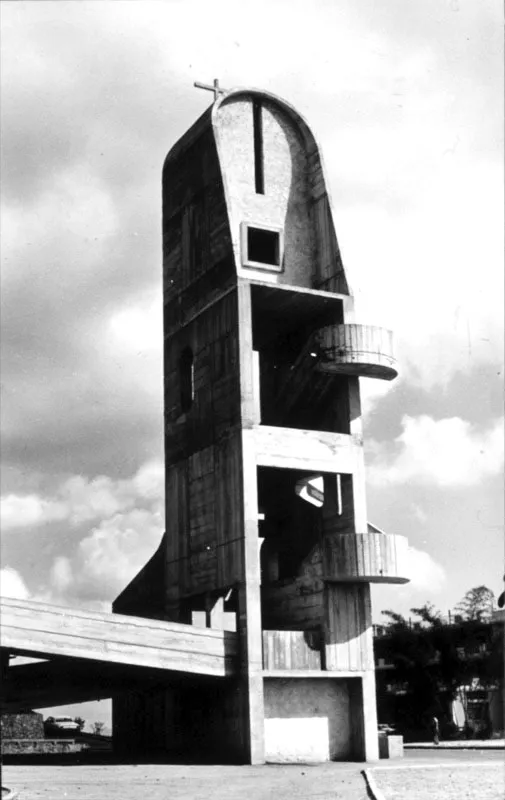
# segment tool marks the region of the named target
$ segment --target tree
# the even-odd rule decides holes
[[[429,626],[438,626],[443,625],[441,613],[430,603],[425,603],[423,606],[415,608],[411,608],[410,611],[421,619],[421,622]]]
[[[489,621],[493,612],[495,596],[493,592],[483,584],[467,591],[462,599],[455,608],[455,612],[465,620],[478,621]]]
[[[83,732],[82,731],[85,725],[85,719],[84,719],[81,717],[78,716],[74,718],[74,721],[78,724],[79,728],[79,732]]]
[[[105,726],[105,722],[103,722],[98,721],[93,723],[92,729],[94,734],[97,735],[101,735],[103,730]]]
[[[382,612],[391,620],[387,629],[388,635],[376,641],[377,654],[384,657],[395,665],[394,677],[402,691],[400,695],[396,694],[398,722],[404,730],[426,731],[429,719],[435,715],[441,720],[444,735],[448,734],[452,725],[449,709],[463,686],[469,686],[476,680],[482,687],[495,684],[499,668],[503,669],[503,657],[500,652],[493,656],[491,627],[485,620],[475,619],[461,620],[455,624],[445,624],[440,613],[429,603],[410,611],[418,619],[412,622],[396,612],[390,610]]]
[[[383,656],[395,666],[395,679],[404,690],[400,723],[402,727],[421,730],[427,728],[429,718],[433,716],[441,717],[443,712],[439,688],[440,682],[440,646],[445,654],[446,648],[434,639],[434,633],[440,626],[441,615],[433,606],[426,604],[419,608],[411,609],[412,614],[420,619],[412,623],[401,615],[389,610],[383,612],[391,621],[388,627],[388,635],[376,643]]]

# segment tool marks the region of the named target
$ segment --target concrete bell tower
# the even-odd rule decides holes
[[[397,375],[390,331],[356,323],[352,296],[339,251],[319,147],[306,122],[290,105],[269,93],[246,89],[218,92],[214,103],[171,149],[163,168],[163,261],[165,361],[166,532],[158,553],[114,604],[117,611],[236,630],[239,641],[238,674],[218,686],[203,681],[165,689],[159,695],[171,715],[151,723],[153,741],[171,723],[178,734],[163,734],[165,742],[197,742],[200,752],[216,752],[247,762],[377,758],[377,728],[370,592],[371,582],[404,582],[402,561],[407,545],[405,538],[387,535],[367,522],[359,377],[391,380]]]

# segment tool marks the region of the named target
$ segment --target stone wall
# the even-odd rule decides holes
[[[0,733],[2,741],[13,739],[45,739],[43,720],[43,715],[35,712],[24,712],[22,713],[3,713],[0,719]]]
[[[0,749],[1,755],[14,755],[52,754],[77,753],[87,749],[87,745],[77,743],[73,740],[51,740],[29,739],[10,739],[1,741]]]

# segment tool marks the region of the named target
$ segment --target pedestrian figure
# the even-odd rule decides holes
[[[433,742],[435,745],[439,745],[440,741],[439,734],[439,722],[437,717],[433,716],[431,723],[432,732],[433,736]]]

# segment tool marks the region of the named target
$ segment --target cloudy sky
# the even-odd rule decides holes
[[[454,606],[468,588],[484,583],[499,593],[503,571],[502,486],[503,449],[502,392],[503,162],[502,9],[499,0],[315,0],[171,1],[163,2],[2,2],[2,380],[3,386],[2,593],[91,608],[105,608],[155,550],[163,530],[161,257],[161,167],[167,151],[211,101],[211,95],[193,88],[193,82],[220,78],[223,87],[254,86],[279,94],[305,114],[323,148],[334,206],[337,235],[354,286],[362,321],[395,329],[402,375],[393,385],[362,380],[366,413],[369,519],[381,528],[410,537],[412,583],[375,592],[376,618],[386,606],[402,611],[428,600],[444,611]]]

